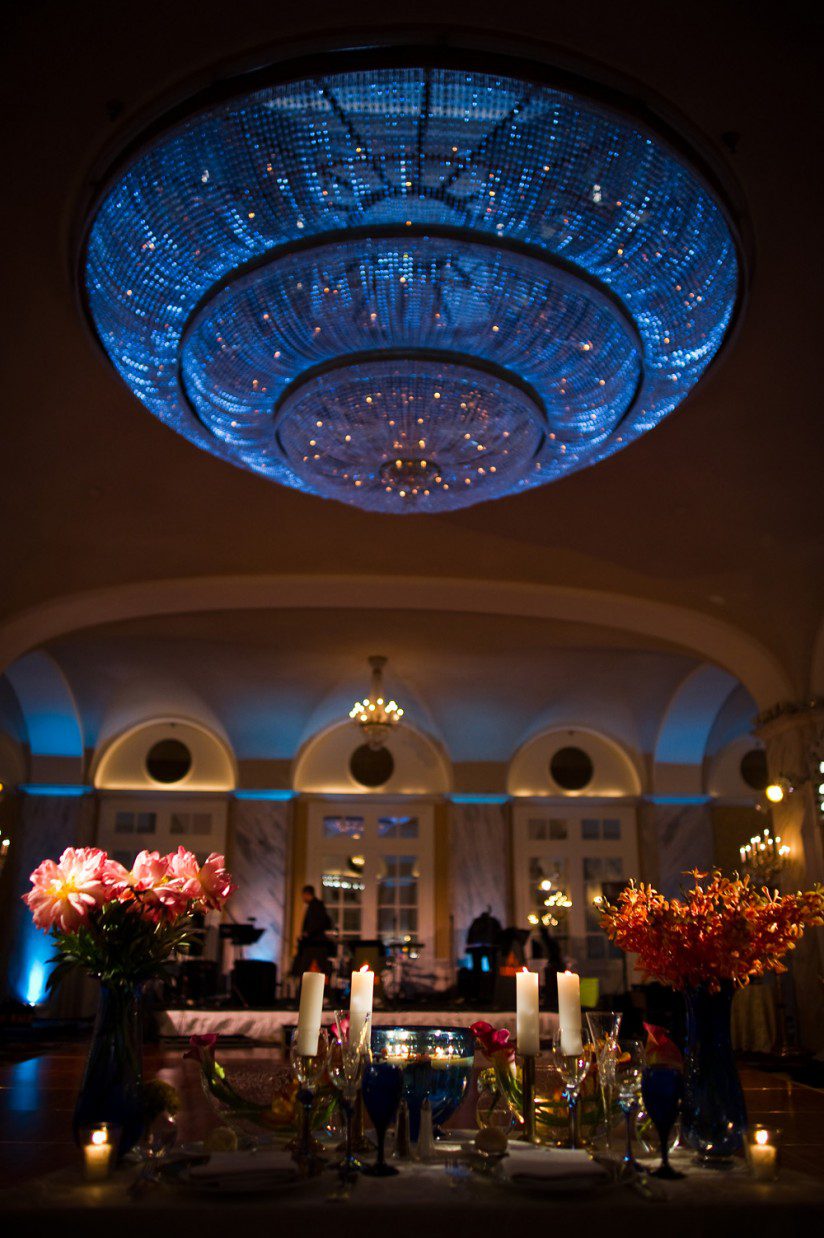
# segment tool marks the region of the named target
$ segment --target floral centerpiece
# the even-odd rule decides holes
[[[88,1061],[74,1116],[75,1130],[106,1121],[120,1128],[120,1155],[133,1145],[142,1130],[141,1096],[142,1050],[140,996],[145,982],[162,974],[171,954],[187,950],[194,939],[198,913],[221,910],[235,889],[222,856],[213,852],[202,865],[194,854],[182,847],[167,855],[141,850],[130,870],[97,848],[66,848],[58,862],[45,859],[31,875],[32,888],[24,897],[38,928],[51,933],[56,948],[48,986],[52,988],[73,971],[81,971],[101,981],[100,1001]]]
[[[730,1011],[734,988],[747,985],[752,978],[787,970],[783,960],[810,926],[824,924],[824,892],[821,888],[784,895],[753,885],[748,877],[726,878],[718,869],[707,875],[696,870],[690,874],[695,884],[679,898],[669,898],[648,885],[630,883],[614,904],[602,901],[602,925],[611,941],[627,952],[635,954],[642,972],[684,993],[687,1007],[687,1032],[682,1129],[685,1139],[706,1159],[724,1159],[740,1148],[747,1115],[733,1057],[730,1030]]]
[[[490,1064],[480,1074],[478,1080],[479,1099],[476,1114],[479,1127],[494,1125],[501,1117],[501,1101],[505,1107],[506,1125],[523,1123],[523,1089],[521,1069],[516,1059],[517,1046],[508,1029],[495,1029],[489,1022],[479,1021],[470,1026],[470,1031],[475,1035],[477,1048]],[[569,1112],[563,1093],[563,1085],[556,1071],[546,1064],[538,1063],[535,1096],[535,1128],[538,1139],[543,1144],[561,1146],[567,1142],[569,1128]],[[579,1111],[583,1133],[591,1133],[598,1120],[597,1069],[593,1054],[591,1068],[582,1087]]]

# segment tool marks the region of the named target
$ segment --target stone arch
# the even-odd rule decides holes
[[[234,755],[225,740],[196,721],[176,715],[139,722],[116,735],[96,751],[91,771],[95,789],[113,791],[152,791],[156,793],[227,792],[237,785],[237,776]],[[171,784],[160,783],[150,776],[146,762],[146,755],[157,742],[174,739],[185,745],[191,755],[191,766],[182,779]]]
[[[792,680],[773,654],[748,633],[705,612],[642,598],[585,589],[514,582],[465,579],[368,576],[213,577],[140,582],[61,597],[12,616],[0,629],[0,669],[30,649],[67,632],[119,620],[156,615],[225,609],[228,597],[236,609],[321,608],[359,609],[385,605],[388,596],[398,609],[466,612],[554,619],[607,626],[670,642],[726,669],[746,685],[761,710],[794,696]]]
[[[636,796],[642,793],[643,781],[639,760],[613,737],[589,727],[568,724],[553,726],[528,739],[516,752],[511,760],[507,776],[507,792],[514,796]],[[563,746],[580,747],[592,760],[594,773],[591,783],[579,791],[566,791],[553,783],[549,769],[549,762],[553,753]]]
[[[376,788],[369,788],[356,781],[349,769],[349,759],[354,749],[364,742],[355,724],[347,719],[332,724],[311,737],[300,749],[293,763],[292,784],[297,793],[442,795],[450,791],[452,784],[451,765],[443,749],[431,736],[405,723],[389,735],[385,746],[394,759],[394,770],[386,783]]]
[[[32,781],[82,782],[83,773],[84,741],[79,712],[70,686],[59,666],[49,653],[41,649],[23,655],[6,668],[5,675],[15,694],[23,717],[30,756]]]
[[[709,737],[715,720],[725,701],[739,685],[734,676],[719,666],[705,664],[688,673],[672,697],[658,729],[653,762],[653,790],[656,795],[671,796],[693,796],[703,794],[703,764]]]

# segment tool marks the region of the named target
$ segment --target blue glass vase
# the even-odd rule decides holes
[[[74,1113],[73,1128],[75,1138],[79,1143],[81,1130],[106,1122],[119,1131],[117,1154],[119,1159],[134,1146],[141,1134],[143,1123],[141,1097],[142,1071],[142,986],[130,984],[109,985],[101,983],[99,1001],[87,1062]]]
[[[711,993],[703,985],[686,990],[686,1041],[683,1108],[681,1128],[683,1140],[696,1151],[702,1160],[720,1162],[727,1160],[742,1147],[744,1130],[747,1121],[745,1103],[733,1053],[731,1037],[731,1009],[733,990],[732,982],[725,982],[718,993]]]

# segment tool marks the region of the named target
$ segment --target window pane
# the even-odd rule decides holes
[[[396,934],[395,925],[395,912],[393,908],[380,908],[378,915],[378,932],[380,937],[392,937]]]
[[[600,838],[600,821],[593,819],[584,819],[582,822],[582,839],[588,841],[595,840]]]
[[[551,819],[549,823],[549,838],[552,840],[565,840],[568,836],[568,825],[565,820]]]
[[[399,932],[404,934],[417,932],[417,911],[410,908],[408,909],[400,909],[398,915],[398,926]]]
[[[343,929],[345,933],[360,934],[361,920],[361,913],[359,908],[345,908],[343,912]]]
[[[135,824],[134,818],[136,814],[129,812],[120,811],[116,813],[115,822],[115,833],[130,833],[134,832]]]
[[[614,819],[605,819],[603,822],[603,838],[607,840],[619,840],[621,837],[621,824],[620,820]]]
[[[416,817],[402,816],[400,817],[380,817],[378,823],[378,837],[418,838],[418,821]]]
[[[155,833],[156,825],[156,814],[152,812],[142,812],[137,814],[136,823],[137,832],[143,834],[151,834]]]
[[[364,818],[355,816],[325,816],[323,820],[323,828],[324,836],[328,838],[344,837],[358,840],[363,837],[364,829]]]

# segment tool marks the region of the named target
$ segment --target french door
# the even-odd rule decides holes
[[[433,805],[424,802],[349,798],[339,800],[316,800],[309,803],[307,850],[307,878],[321,894],[340,940],[380,939],[387,945],[420,941],[431,959],[434,946],[433,867]]]

